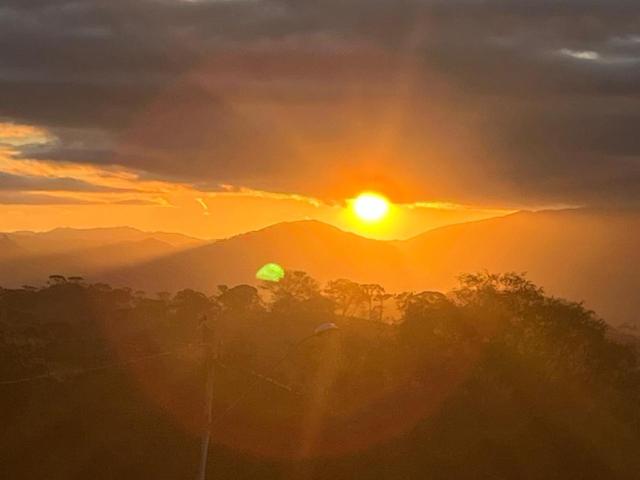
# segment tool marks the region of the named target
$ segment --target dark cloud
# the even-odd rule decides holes
[[[0,205],[40,205],[44,206],[49,205],[88,205],[94,203],[74,198],[64,197],[59,197],[50,195],[25,193],[21,192],[7,193],[0,192]]]
[[[636,0],[511,0],[406,0],[259,1],[101,0],[8,0],[0,10],[0,117],[48,128],[59,140],[46,148],[23,152],[24,156],[64,161],[125,165],[163,178],[212,183],[231,183],[270,190],[283,190],[329,197],[347,194],[356,184],[390,190],[398,199],[441,199],[528,204],[561,203],[601,203],[634,204],[640,202],[640,109],[640,10]]]
[[[37,176],[28,176],[16,175],[0,172],[0,191],[11,191],[15,192],[24,191],[38,191],[63,192],[67,191],[80,192],[106,193],[133,192],[130,190],[95,185],[73,178],[52,178]]]

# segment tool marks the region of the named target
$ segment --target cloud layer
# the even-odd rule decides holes
[[[148,180],[185,183],[204,190],[224,184],[340,200],[362,188],[378,188],[400,201],[441,200],[492,205],[598,204],[635,205],[640,204],[640,9],[634,0],[544,0],[406,0],[277,1],[243,0],[211,1],[148,0],[8,0],[0,9],[0,115],[6,122],[40,129],[48,138],[32,142],[0,141],[12,147],[12,158],[131,168]],[[38,190],[92,190],[83,180],[43,184]],[[27,181],[0,175],[0,190],[16,189]]]

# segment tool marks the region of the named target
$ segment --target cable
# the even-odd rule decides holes
[[[225,369],[234,369],[243,374],[255,377],[275,386],[290,393],[299,395],[299,393],[295,391],[289,386],[275,379],[252,370],[249,370],[238,367],[231,366],[219,361],[215,363]]]
[[[252,392],[254,388],[258,385],[260,379],[264,378],[264,375],[258,375],[253,382],[249,384],[242,394],[237,397],[236,400],[229,405],[216,417],[209,422],[207,426],[209,430],[213,427],[216,426],[238,407]],[[285,355],[280,358],[274,363],[271,366],[268,370],[273,371],[290,358],[297,350],[300,346],[310,339],[317,335],[314,333],[302,339],[291,346]]]
[[[76,377],[87,373],[110,369],[111,368],[133,364],[149,359],[178,353],[188,347],[190,348],[194,346],[194,344],[188,344],[177,350],[166,351],[139,357],[121,362],[114,362],[73,372],[69,377]],[[25,377],[17,379],[0,381],[0,385],[11,385],[24,383],[49,378],[57,378],[54,373],[49,372],[45,374],[41,374],[29,377]]]
[[[114,362],[94,367],[92,367],[76,371],[68,375],[70,377],[76,377],[88,373],[110,369],[111,368],[133,364],[149,359],[165,356],[180,352],[183,349],[201,346],[201,344],[185,344],[182,348],[175,350],[161,352],[119,362]],[[255,378],[271,384],[290,393],[296,393],[291,387],[280,382],[272,378],[254,371],[243,369],[217,361],[217,364],[226,369],[236,370],[247,375],[253,376]],[[50,378],[58,378],[54,373],[49,373],[9,380],[0,381],[0,385],[12,385]]]
[[[24,383],[40,379],[48,378],[53,376],[49,373],[46,374],[43,374],[35,376],[29,377],[19,378],[21,379],[10,380],[0,381],[0,385],[8,385]]]

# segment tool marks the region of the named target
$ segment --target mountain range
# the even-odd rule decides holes
[[[639,325],[640,295],[640,214],[635,211],[573,209],[532,212],[525,211],[481,221],[453,225],[429,231],[408,240],[384,241],[365,238],[317,221],[281,223],[259,230],[216,241],[205,241],[177,234],[143,232],[129,227],[85,230],[59,229],[45,233],[19,232],[0,235],[0,285],[12,287],[28,284],[41,285],[50,274],[79,275],[90,281],[103,281],[153,292],[192,288],[211,293],[221,284],[255,283],[255,273],[264,263],[277,262],[287,270],[305,270],[320,281],[343,277],[365,283],[379,283],[389,291],[412,290],[447,290],[454,287],[458,274],[485,270],[496,272],[527,272],[529,278],[551,294],[582,302],[611,323]]]

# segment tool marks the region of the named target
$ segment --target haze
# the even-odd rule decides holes
[[[640,5],[636,0],[6,0],[0,4],[0,409],[6,432],[0,441],[0,479],[106,479],[249,478],[258,480],[391,479],[634,479],[640,467]]]

